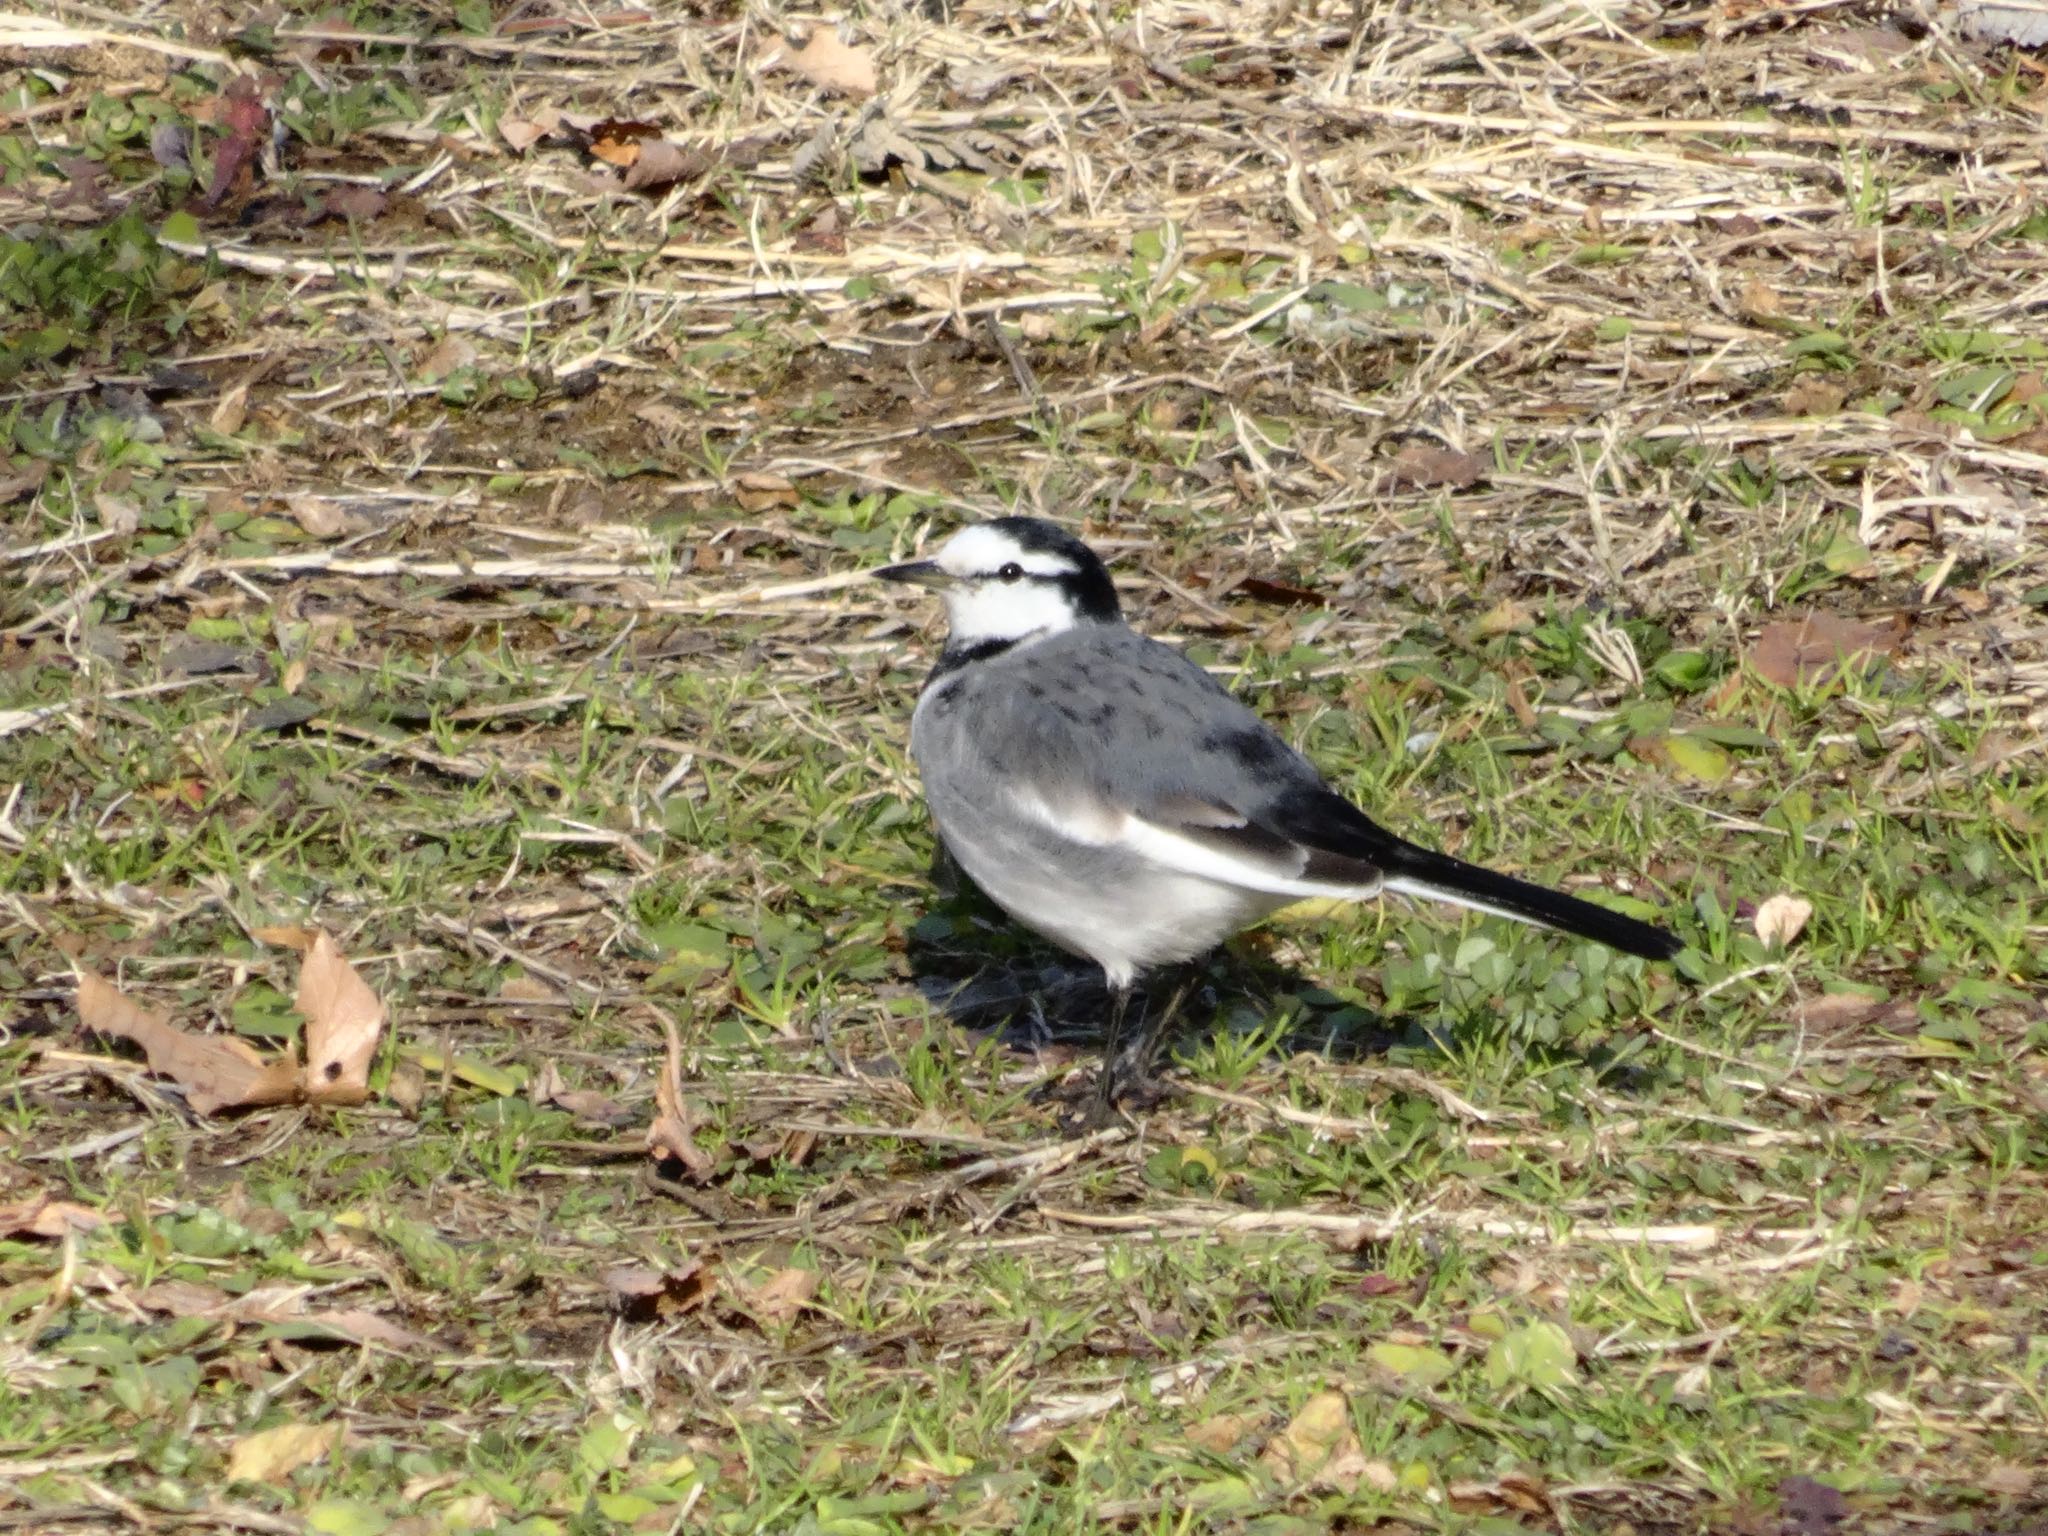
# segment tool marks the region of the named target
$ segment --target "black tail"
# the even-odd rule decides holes
[[[1385,873],[1384,888],[1403,894],[1449,902],[1581,936],[1634,955],[1657,960],[1671,960],[1684,946],[1680,939],[1664,929],[1566,894],[1542,887],[1409,844],[1397,843],[1396,850],[1382,850],[1379,857]]]

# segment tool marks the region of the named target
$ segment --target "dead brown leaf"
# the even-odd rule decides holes
[[[163,1279],[155,1282],[134,1294],[132,1300],[146,1309],[178,1317],[211,1316],[233,1306],[233,1300],[226,1291],[206,1283],[177,1279]]]
[[[1799,1008],[1799,1020],[1802,1027],[1809,1030],[1835,1032],[1854,1026],[1860,1029],[1904,1025],[1917,1017],[1917,1011],[1910,1000],[1876,998],[1859,993],[1845,992],[1823,994],[1802,1003]]]
[[[418,377],[427,382],[434,382],[462,368],[474,365],[479,355],[474,345],[455,333],[447,333],[425,355],[418,366]]]
[[[477,1531],[498,1529],[506,1515],[506,1506],[500,1504],[487,1493],[478,1491],[457,1496],[435,1505],[433,1517],[438,1529],[445,1531]]]
[[[1850,1505],[1837,1488],[1801,1474],[1783,1478],[1777,1486],[1782,1527],[1798,1536],[1827,1536],[1851,1514]]]
[[[361,1104],[368,1096],[368,1074],[385,1022],[385,1007],[374,991],[362,980],[326,933],[320,932],[305,955],[294,1005],[306,1020],[305,1096],[316,1103]]]
[[[108,1218],[101,1212],[75,1202],[53,1199],[46,1195],[37,1195],[0,1207],[0,1237],[16,1238],[29,1237],[56,1239],[71,1231],[91,1231],[108,1224]]]
[[[1990,810],[1998,820],[2023,837],[2031,838],[2040,833],[2048,824],[2016,801],[1994,793],[1990,798]]]
[[[214,169],[209,186],[198,205],[203,211],[218,208],[239,179],[255,168],[261,144],[269,129],[270,117],[267,105],[259,98],[257,81],[248,76],[238,76],[229,83],[216,103],[215,121],[222,131],[213,148]]]
[[[656,1085],[656,1116],[646,1135],[649,1152],[657,1163],[679,1162],[684,1176],[697,1183],[707,1182],[714,1170],[714,1160],[695,1142],[694,1120],[682,1091],[681,1040],[673,1018],[662,1014],[667,1041],[664,1065]]]
[[[567,1088],[554,1061],[546,1059],[529,1084],[528,1095],[533,1103],[540,1106],[553,1105],[569,1111],[580,1122],[603,1127],[614,1127],[629,1123],[635,1114],[600,1092]]]
[[[47,460],[33,460],[20,471],[0,475],[0,505],[7,505],[38,489],[49,474],[51,466]]]
[[[1913,45],[1898,29],[1890,26],[1849,27],[1822,30],[1810,40],[1809,49],[1816,59],[1840,68],[1865,72],[1893,67],[1901,54],[1909,52]]]
[[[1472,632],[1475,639],[1489,639],[1505,634],[1523,632],[1534,628],[1538,620],[1538,613],[1529,605],[1511,598],[1502,598],[1494,604],[1473,623]]]
[[[1528,695],[1532,689],[1540,691],[1540,685],[1522,677],[1513,677],[1507,680],[1506,701],[1520,728],[1526,731],[1534,731],[1538,725],[1538,715]]]
[[[501,135],[515,153],[523,153],[546,136],[546,131],[540,124],[524,119],[502,115],[498,121],[498,128]]]
[[[963,1474],[965,1464],[941,1465],[921,1456],[910,1455],[902,1458],[888,1472],[889,1481],[895,1486],[907,1488],[942,1487],[956,1483]]]
[[[370,526],[369,521],[347,510],[344,504],[334,498],[306,492],[290,492],[285,497],[286,505],[293,519],[313,538],[322,539],[365,531]]]
[[[1467,1481],[1453,1483],[1445,1490],[1451,1507],[1460,1513],[1477,1514],[1490,1513],[1504,1508],[1521,1513],[1552,1517],[1554,1513],[1546,1486],[1540,1479],[1529,1473],[1511,1473],[1493,1482]]]
[[[815,1150],[818,1140],[816,1133],[808,1130],[787,1129],[779,1132],[771,1130],[738,1143],[739,1150],[764,1167],[776,1166],[799,1169],[807,1163]]]
[[[1783,316],[1783,301],[1777,289],[1760,278],[1752,276],[1742,287],[1736,305],[1738,312],[1746,318],[1761,321],[1774,321]]]
[[[1796,620],[1766,624],[1747,656],[1751,668],[1766,681],[1783,688],[1828,683],[1855,664],[1896,653],[1906,634],[1904,618],[1872,623],[1844,619],[1818,610]]]
[[[290,56],[301,63],[328,64],[351,63],[360,57],[361,46],[355,39],[363,35],[343,11],[333,8],[313,20],[312,28],[323,34],[319,39],[306,41],[289,50]]]
[[[1201,1421],[1185,1430],[1184,1438],[1192,1447],[1220,1456],[1232,1452],[1263,1419],[1263,1415],[1251,1413],[1223,1413]]]
[[[878,88],[878,76],[871,51],[863,46],[848,44],[839,37],[836,25],[822,23],[814,27],[799,48],[781,48],[764,63],[764,69],[786,65],[821,87],[859,97],[872,96]]]
[[[1979,1480],[1986,1491],[2002,1497],[2018,1497],[2027,1495],[2032,1491],[2040,1474],[2025,1465],[2001,1462],[1987,1469]]]
[[[1813,912],[1811,901],[1785,893],[1778,893],[1769,897],[1758,906],[1753,921],[1754,931],[1765,946],[1780,948],[1789,946],[1802,932]]]
[[[705,1305],[716,1292],[716,1274],[705,1261],[696,1261],[679,1270],[660,1271],[640,1266],[622,1266],[606,1271],[605,1282],[622,1316],[630,1322],[649,1322],[682,1315]]]
[[[734,499],[743,510],[753,512],[798,505],[801,498],[794,484],[785,476],[767,471],[743,471],[733,477]]]
[[[252,654],[242,647],[219,641],[189,638],[166,645],[160,653],[160,660],[166,672],[194,677],[226,672],[253,672],[257,670]]]
[[[93,493],[92,501],[101,527],[110,533],[127,534],[135,532],[140,527],[141,507],[135,497],[102,492]]]
[[[1327,1488],[1348,1494],[1363,1484],[1386,1491],[1397,1486],[1397,1476],[1389,1463],[1367,1459],[1352,1428],[1350,1405],[1343,1394],[1326,1390],[1311,1397],[1288,1425],[1271,1439],[1261,1453],[1260,1460],[1278,1479],[1290,1484]]]
[[[1487,477],[1492,471],[1492,460],[1486,455],[1454,450],[1427,443],[1410,443],[1399,450],[1390,462],[1391,479],[1396,486],[1466,488]]]
[[[560,131],[562,124],[561,114],[553,108],[541,108],[529,118],[506,115],[498,119],[498,131],[515,153],[523,153],[541,140]]]
[[[91,972],[80,973],[77,1005],[82,1021],[93,1031],[129,1040],[142,1048],[151,1070],[184,1086],[189,1104],[201,1115],[223,1109],[289,1103],[298,1097],[299,1075],[296,1063],[287,1057],[266,1061],[244,1042],[231,1036],[192,1035],[176,1027],[163,1016],[146,1009]]]
[[[711,157],[663,138],[655,138],[640,143],[638,158],[624,171],[623,184],[628,190],[658,192],[701,175],[713,165]]]
[[[1846,391],[1842,386],[1819,374],[1810,374],[1799,377],[1785,394],[1783,403],[1786,414],[1792,416],[1832,416],[1841,409],[1846,399]]]
[[[823,1277],[816,1269],[784,1268],[753,1289],[748,1301],[749,1310],[761,1320],[778,1323],[788,1323],[813,1302]]]
[[[402,1060],[393,1067],[386,1084],[386,1095],[392,1103],[408,1116],[416,1115],[424,1100],[426,1092],[426,1075],[415,1062]]]
[[[229,1482],[277,1483],[299,1468],[326,1460],[341,1443],[342,1425],[290,1423],[261,1430],[236,1440],[230,1450],[227,1477]]]
[[[351,1342],[383,1346],[397,1352],[420,1352],[435,1349],[434,1342],[429,1338],[364,1309],[340,1309],[306,1313],[292,1320],[326,1329]]]
[[[363,184],[345,184],[330,191],[321,199],[320,216],[362,222],[372,220],[383,214],[389,203],[388,194],[380,188]]]
[[[211,414],[209,424],[212,430],[224,436],[234,436],[246,422],[248,393],[248,384],[244,382],[235,385],[224,393]]]
[[[540,978],[528,975],[508,977],[499,987],[498,998],[508,1002],[538,1004],[561,1003],[564,999],[564,993],[553,984]]]
[[[380,1346],[398,1352],[417,1353],[434,1349],[433,1340],[363,1308],[306,1311],[304,1290],[294,1287],[262,1287],[237,1297],[203,1284],[168,1280],[156,1282],[135,1296],[138,1304],[173,1315],[211,1317],[233,1324],[255,1326],[289,1324],[313,1328],[342,1342]]]
[[[250,936],[258,942],[273,947],[290,949],[302,954],[311,948],[319,934],[318,930],[295,924],[280,925],[260,925],[249,929]]]

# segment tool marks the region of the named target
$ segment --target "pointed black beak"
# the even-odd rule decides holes
[[[919,586],[934,589],[941,589],[950,584],[953,579],[933,560],[919,560],[879,568],[869,573],[876,579]]]

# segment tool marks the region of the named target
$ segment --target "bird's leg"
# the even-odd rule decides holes
[[[1098,1074],[1095,1098],[1075,1122],[1074,1129],[1084,1132],[1101,1129],[1116,1122],[1118,1089],[1115,1063],[1121,1058],[1126,1020],[1131,999],[1131,985],[1129,981],[1118,982],[1113,979],[1109,981],[1110,1011],[1105,1034],[1103,1062]]]
[[[1100,1103],[1103,1111],[1113,1111],[1115,1104],[1126,1099],[1141,1110],[1154,1107],[1167,1097],[1165,1085],[1153,1075],[1152,1066],[1168,1027],[1177,1016],[1198,974],[1191,966],[1180,975],[1163,1006],[1153,1007],[1149,998],[1137,1030],[1127,1032],[1126,1015],[1130,999],[1130,987],[1114,989],[1112,1015],[1100,1080]]]

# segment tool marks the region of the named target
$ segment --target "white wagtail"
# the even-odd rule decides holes
[[[1167,1009],[1132,1040],[1121,1038],[1131,985],[1143,970],[1199,957],[1234,932],[1301,898],[1363,899],[1387,892],[1442,901],[1579,935],[1638,956],[1669,960],[1683,946],[1661,927],[1428,850],[1390,834],[1329,787],[1315,767],[1182,653],[1129,629],[1105,565],[1085,544],[1044,520],[1009,516],[960,530],[931,558],[883,567],[874,576],[936,589],[946,601],[950,634],[913,711],[911,748],[940,838],[959,865],[1014,920],[1103,968],[1114,1001],[1101,1090],[1109,1101],[1125,1088],[1143,1089]]]

